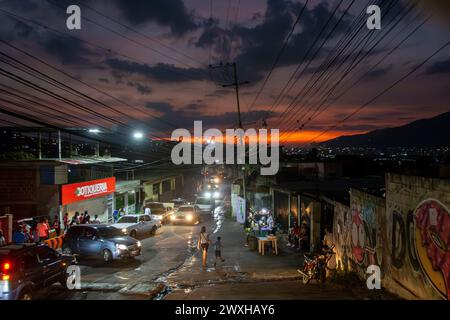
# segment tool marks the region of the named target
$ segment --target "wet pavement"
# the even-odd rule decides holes
[[[98,260],[79,260],[81,271],[81,289],[68,291],[57,285],[38,298],[45,299],[102,300],[119,299],[159,300],[212,299],[228,300],[239,299],[390,299],[396,298],[384,293],[370,291],[362,286],[345,286],[330,282],[323,287],[313,282],[307,285],[302,284],[297,270],[302,264],[302,255],[290,247],[280,238],[279,255],[275,255],[269,251],[264,257],[245,246],[245,235],[242,226],[229,217],[225,218],[226,207],[218,207],[214,214],[204,216],[202,223],[192,226],[174,225],[166,225],[159,229],[155,235],[141,240],[142,248],[141,256],[131,260],[118,261],[108,264]],[[210,249],[206,271],[202,268],[200,252],[196,248],[197,237],[203,224],[207,229],[213,242],[217,236],[222,236],[223,250],[222,255],[225,260],[214,267],[214,252]]]

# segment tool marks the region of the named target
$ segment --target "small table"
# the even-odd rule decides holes
[[[278,255],[277,237],[273,236],[269,236],[267,237],[257,237],[258,239],[258,252],[263,255],[264,255],[265,249],[265,244],[267,243],[271,243],[275,251],[275,254]]]

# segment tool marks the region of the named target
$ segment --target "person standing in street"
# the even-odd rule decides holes
[[[85,220],[84,213],[81,213],[79,217],[79,224],[84,224],[85,222]]]
[[[69,217],[67,212],[66,212],[63,218],[63,228],[64,228],[63,232],[66,233],[69,227]]]
[[[84,214],[84,224],[89,224],[90,222],[90,216],[87,210],[86,210]]]
[[[100,224],[100,222],[98,218],[98,215],[94,215],[94,221],[93,219],[92,224]]]
[[[217,260],[219,260],[222,262],[226,261],[223,259],[221,254],[222,250],[222,245],[221,238],[222,237],[218,236],[216,241],[214,242],[215,258],[214,266],[215,268],[217,264]]]
[[[53,229],[55,229],[57,237],[58,236],[60,236],[61,228],[58,216],[56,215],[55,214],[54,219],[52,225],[53,225]]]
[[[79,224],[79,213],[77,210],[71,220],[70,225],[70,226],[74,225]]]
[[[36,229],[39,240],[39,242],[42,242],[48,239],[49,233],[49,228],[46,219],[41,219],[39,223],[37,225]]]
[[[209,236],[206,231],[206,227],[204,226],[202,226],[201,231],[199,235],[198,242],[197,246],[199,250],[202,250],[202,265],[205,270],[207,263],[207,253],[210,242]]]
[[[113,218],[115,224],[118,220],[119,218],[119,212],[117,209],[113,211]]]

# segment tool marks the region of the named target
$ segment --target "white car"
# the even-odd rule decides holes
[[[209,196],[204,197],[197,197],[194,204],[195,205],[199,207],[202,213],[211,213],[212,211],[212,201],[211,196]]]
[[[159,220],[153,219],[150,215],[146,214],[138,214],[134,215],[127,215],[120,217],[117,223],[111,225],[114,227],[121,230],[125,234],[135,238],[142,235],[149,234],[154,234],[159,227],[161,227],[161,223]]]

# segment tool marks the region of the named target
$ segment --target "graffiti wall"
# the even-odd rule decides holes
[[[389,257],[391,286],[397,293],[413,298],[428,299],[442,298],[449,299],[450,271],[450,210],[450,180],[422,178],[388,174],[386,178],[386,202],[388,217],[388,243],[390,251]]]
[[[412,299],[449,299],[450,269],[450,180],[433,179],[387,174],[386,179],[386,200],[354,189],[351,190],[350,207],[336,202],[333,229],[336,245],[337,264],[340,269],[354,271],[364,278],[367,266],[373,264],[380,266],[383,287],[405,298]]]
[[[350,207],[338,203],[335,205],[334,228],[334,233],[336,242],[337,258],[337,263],[341,266],[341,270],[352,270],[364,277],[367,266],[374,264],[383,267],[384,244],[386,243],[386,236],[382,231],[382,226],[385,225],[385,199],[368,194],[355,189],[351,189],[351,196]]]

